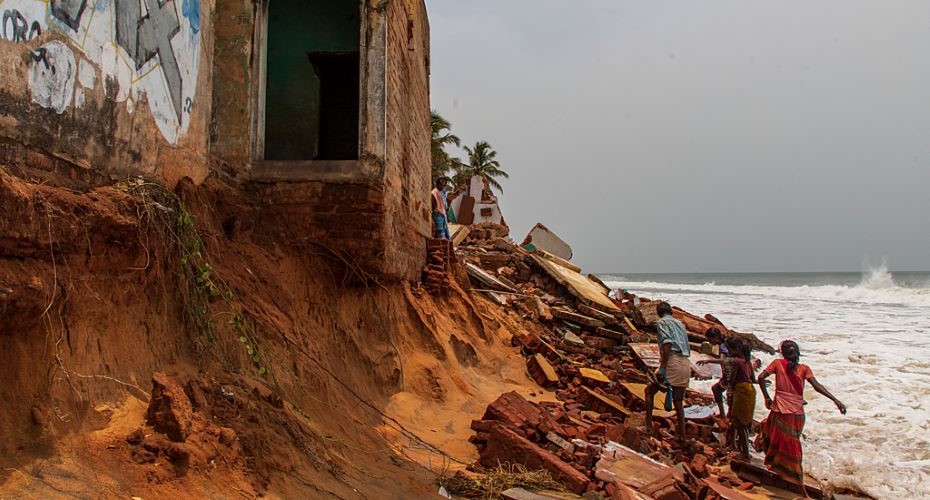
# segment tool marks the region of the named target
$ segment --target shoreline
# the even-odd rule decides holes
[[[528,372],[542,390],[554,390],[555,401],[533,404],[509,392],[490,405],[483,416],[471,424],[475,433],[470,439],[480,451],[478,465],[487,467],[497,462],[525,462],[546,468],[576,493],[595,492],[608,499],[624,488],[644,493],[623,480],[607,480],[610,466],[604,451],[609,447],[616,461],[616,444],[624,445],[625,460],[651,460],[687,473],[675,479],[674,489],[685,498],[697,498],[711,490],[736,495],[745,490],[777,499],[789,485],[781,483],[758,464],[734,472],[728,455],[717,439],[722,421],[713,417],[717,412],[711,395],[689,389],[685,403],[694,411],[713,406],[712,414],[689,419],[686,446],[679,446],[671,439],[675,423],[659,410],[655,416],[660,428],[656,437],[644,435],[640,426],[644,404],[641,390],[647,379],[648,360],[642,357],[641,347],[654,339],[654,319],[647,310],[656,304],[645,298],[639,308],[609,296],[611,289],[596,276],[585,277],[587,284],[577,281],[580,269],[545,253],[521,248],[505,237],[485,233],[478,237],[469,237],[456,248],[467,264],[482,269],[488,276],[470,273],[477,292],[503,309],[511,308],[521,318],[538,326],[533,332],[515,334],[511,343],[523,353]],[[755,347],[773,354],[774,350],[753,335],[730,331],[711,315],[702,318],[676,308],[674,315],[686,323],[693,352],[699,352],[705,329],[715,325],[731,335],[751,337]],[[614,307],[592,295],[588,285],[598,288]],[[514,449],[533,449],[513,457]],[[844,490],[844,494],[854,494],[868,498],[864,493]],[[833,494],[829,485],[825,485],[825,498]],[[578,452],[579,447],[593,452]]]

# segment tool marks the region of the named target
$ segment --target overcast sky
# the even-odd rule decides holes
[[[520,241],[532,225],[541,221],[573,245],[576,262],[593,272],[835,271],[860,270],[866,256],[876,262],[886,255],[893,270],[930,270],[930,1],[805,0],[801,1],[427,0],[431,22],[432,106],[453,123],[453,130],[467,143],[488,139],[511,178],[503,182],[502,208],[513,238]]]

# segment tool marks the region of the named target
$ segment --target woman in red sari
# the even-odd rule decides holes
[[[781,343],[782,359],[777,359],[771,362],[758,378],[766,406],[771,412],[761,425],[761,431],[756,440],[755,448],[765,453],[765,464],[784,479],[801,486],[804,492],[804,473],[802,467],[802,451],[800,439],[805,421],[803,390],[806,381],[810,381],[812,388],[832,400],[842,414],[846,414],[846,407],[814,378],[812,371],[808,366],[799,363],[800,353],[798,344],[791,340]],[[775,374],[775,398],[771,398],[764,383],[765,378]]]

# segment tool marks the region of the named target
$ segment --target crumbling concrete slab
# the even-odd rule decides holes
[[[527,360],[527,368],[532,377],[541,387],[548,388],[553,388],[558,386],[560,382],[560,378],[554,368],[542,354],[536,354]]]
[[[707,480],[705,482],[711,490],[724,500],[753,500],[753,498],[748,496],[737,490],[730,488],[712,480]]]
[[[720,358],[692,350],[690,359],[692,366],[692,372],[696,378],[703,379],[720,378],[722,375],[722,366],[715,364],[699,365],[698,362],[704,360],[717,360]]]
[[[596,329],[605,326],[604,322],[598,319],[576,313],[565,308],[559,307],[552,307],[551,311],[554,317],[560,319]]]
[[[661,392],[657,392],[654,396],[653,400],[654,404],[654,416],[664,418],[670,418],[676,415],[674,411],[664,411],[665,398],[665,394]],[[620,385],[635,398],[646,404],[645,394],[646,384],[632,383],[624,383]]]
[[[800,487],[783,479],[776,473],[768,469],[760,459],[753,457],[750,461],[738,460],[733,460],[730,464],[731,469],[743,480],[800,493]],[[823,498],[824,494],[822,487],[818,482],[809,476],[806,476],[804,486],[809,496],[816,499]]]
[[[486,286],[487,286],[494,290],[507,292],[510,293],[516,293],[516,290],[505,284],[474,264],[466,263],[466,270],[469,275],[470,276]]]
[[[611,383],[610,379],[599,370],[587,368],[580,368],[579,371],[581,376],[582,382],[588,385],[599,387],[605,387]]]
[[[608,413],[621,418],[625,418],[632,413],[618,402],[611,399],[586,387],[582,387],[583,391],[582,395],[585,405],[592,410],[602,413]]]
[[[508,500],[582,500],[584,497],[568,493],[544,490],[530,490],[522,488],[511,488],[501,493],[501,498]]]
[[[660,463],[623,445],[613,442],[608,442],[604,447],[596,467],[595,477],[602,481],[623,484],[637,490],[640,490],[666,477],[670,478],[676,481],[683,481],[684,476],[676,469]]]
[[[457,246],[463,242],[467,237],[470,232],[470,228],[466,225],[454,224],[449,224],[449,229],[453,245]]]
[[[601,321],[609,325],[614,325],[618,324],[618,320],[615,316],[601,311],[592,307],[582,304],[578,304],[578,310],[585,315],[592,317]]]
[[[537,255],[529,254],[535,263],[560,284],[566,287],[575,297],[584,302],[588,302],[607,312],[616,313],[622,312],[604,292],[601,287],[580,274],[550,261]]]
[[[639,360],[647,369],[654,370],[660,366],[660,353],[658,344],[646,343],[631,343],[629,346]]]
[[[540,249],[566,260],[571,260],[573,256],[573,252],[571,246],[541,223],[537,223],[528,233],[521,246],[532,244],[535,248]]]
[[[533,251],[533,253],[553,262],[554,263],[572,270],[573,271],[580,273],[582,269],[578,266],[567,260],[561,258],[547,251],[536,248]]]

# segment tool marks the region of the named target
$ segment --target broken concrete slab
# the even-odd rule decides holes
[[[457,246],[463,242],[467,237],[470,232],[470,228],[466,225],[463,225],[451,223],[448,225],[451,236],[451,239],[454,246]]]
[[[606,387],[611,383],[610,379],[599,370],[587,368],[579,368],[579,372],[581,376],[582,382],[588,385],[596,387]]]
[[[557,387],[560,383],[560,379],[554,368],[543,355],[538,353],[528,358],[527,363],[528,370],[532,377],[541,387],[549,389]]]
[[[508,500],[583,500],[583,497],[573,494],[568,493],[544,490],[530,490],[518,487],[509,489],[501,493],[501,498]]]
[[[692,350],[690,358],[692,366],[692,371],[694,376],[699,379],[703,379],[720,378],[722,375],[722,367],[717,364],[713,364],[699,365],[698,362],[705,360],[718,360],[719,358],[698,351]]]
[[[620,483],[640,491],[644,488],[666,477],[671,478],[676,481],[684,481],[684,476],[676,469],[660,463],[621,444],[610,441],[604,446],[596,467],[595,477],[599,480],[607,482]]]
[[[551,277],[567,288],[570,293],[583,302],[589,302],[596,305],[603,310],[614,314],[621,311],[604,292],[601,287],[580,274],[550,261],[537,255],[530,254],[530,258]]]
[[[618,320],[614,315],[606,313],[595,308],[583,304],[579,304],[578,307],[579,312],[583,314],[599,320],[609,325],[614,325],[618,324]]]
[[[562,319],[571,322],[577,323],[584,326],[595,329],[605,326],[604,322],[598,319],[582,315],[561,307],[554,307],[550,309],[555,318]]]
[[[523,246],[531,245],[537,249],[543,250],[564,260],[571,260],[573,256],[573,252],[570,245],[541,223],[537,223],[529,232],[521,244]]]
[[[494,290],[498,291],[502,291],[510,293],[517,293],[517,291],[502,282],[479,267],[471,263],[466,263],[466,270],[469,275],[484,285],[489,287]]]
[[[704,482],[714,493],[724,500],[753,500],[753,497],[750,497],[739,491],[728,487],[712,480],[708,480]]]
[[[653,397],[654,409],[654,416],[664,418],[670,418],[676,415],[674,411],[664,411],[665,398],[665,394],[661,392],[657,392]],[[645,396],[646,384],[632,383],[622,383],[621,387],[633,397],[637,399],[645,405],[646,401]]]
[[[616,340],[621,342],[626,340],[626,335],[622,332],[604,327],[595,329],[594,335],[605,338]]]
[[[632,349],[637,359],[648,369],[654,370],[660,366],[660,353],[658,344],[646,343],[631,343],[627,345]]]
[[[733,460],[730,464],[731,469],[743,480],[800,493],[801,489],[798,485],[784,480],[775,472],[768,469],[760,459],[753,457],[750,461],[740,460]],[[805,476],[804,486],[809,496],[813,498],[823,498],[824,494],[823,489],[817,481],[809,476]]]
[[[537,248],[531,252],[538,255],[556,264],[569,269],[575,272],[580,273],[582,269],[578,266],[567,260],[561,258],[544,250]]]
[[[566,331],[563,335],[563,341],[578,347],[585,347],[585,343],[583,339],[576,334],[570,331]]]
[[[581,386],[583,391],[581,396],[586,407],[592,410],[602,413],[608,413],[616,417],[625,418],[630,415],[631,411],[618,402],[606,396],[596,392],[586,387]]]

